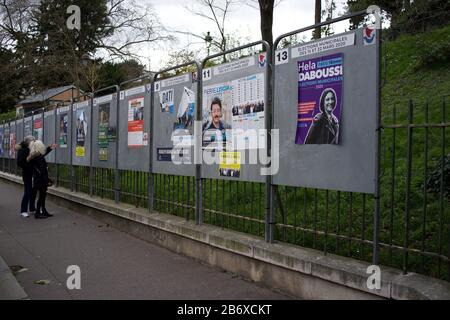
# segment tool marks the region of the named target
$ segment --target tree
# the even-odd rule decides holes
[[[39,1],[31,0],[3,0],[0,4],[0,44],[10,49],[15,55],[15,68],[28,75],[22,86],[32,93],[37,92],[45,88],[63,85],[72,83],[85,90],[92,88],[96,81],[93,66],[102,62],[97,59],[87,67],[82,64],[82,56],[87,55],[94,57],[99,54],[124,61],[139,56],[132,51],[137,46],[168,39],[150,6],[143,7],[132,0],[43,0]],[[68,6],[73,4],[79,6],[81,10],[81,30],[69,30],[66,26],[66,19],[70,16],[66,12]]]
[[[2,93],[0,96],[0,113],[8,112],[13,109],[15,104],[21,93],[20,81],[20,77],[14,67],[14,54],[9,50],[4,48],[0,48],[0,92]]]
[[[185,8],[195,15],[211,22],[215,25],[217,32],[207,32],[201,35],[183,31],[177,31],[180,33],[191,35],[204,41],[210,43],[211,47],[215,49],[215,51],[219,52],[227,50],[228,46],[227,40],[226,19],[231,7],[238,2],[235,0],[196,0],[197,6],[190,8]]]
[[[128,80],[137,78],[144,75],[145,71],[144,66],[134,59],[129,60],[117,63],[111,62],[105,62],[98,66],[98,77],[97,88],[103,88],[119,84]]]
[[[321,0],[315,0],[315,24],[317,24],[321,22],[322,14],[322,5]],[[319,27],[313,31],[313,38],[316,39],[320,39],[321,37],[321,28]]]
[[[260,26],[262,39],[268,42],[272,48],[273,42],[273,17],[275,5],[275,0],[259,0],[260,22]]]
[[[412,33],[423,32],[437,27],[441,27],[449,24],[450,20],[450,1],[446,0],[359,0],[347,0],[347,8],[348,12],[355,12],[365,10],[370,5],[377,5],[383,10],[385,18],[390,21],[390,32],[391,36],[395,37],[399,34],[404,33]],[[362,17],[352,18],[352,29],[357,28],[366,21]]]

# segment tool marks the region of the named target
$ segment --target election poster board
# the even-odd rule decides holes
[[[119,127],[117,131],[118,135],[118,166],[120,170],[128,170],[146,172],[150,171],[149,164],[149,158],[150,154],[149,147],[149,135],[151,131],[150,124],[150,106],[151,86],[148,84],[119,91]]]
[[[117,101],[118,97],[116,92],[113,94],[107,95],[94,98],[93,113],[93,131],[94,143],[92,147],[93,153],[92,162],[93,160],[93,166],[104,168],[115,168],[117,137]]]
[[[69,147],[72,138],[71,129],[73,127],[70,123],[71,117],[69,113],[70,109],[70,106],[62,106],[57,109],[56,120],[56,140],[57,148],[55,154],[55,162],[59,164],[71,164],[71,159],[72,153]]]
[[[243,58],[202,70],[203,81],[202,98],[202,143],[203,155],[202,177],[216,179],[259,182],[265,182],[266,176],[262,174],[264,165],[260,160],[262,154],[266,155],[266,134],[265,125],[267,114],[268,81],[267,76],[268,64],[266,60],[266,55],[262,53]]]
[[[274,168],[273,183],[279,185],[355,192],[375,193],[375,153],[376,147],[379,82],[379,33],[372,33],[375,38],[369,46],[364,36],[364,29],[358,29],[275,51],[273,128],[279,132],[279,140],[271,144],[278,143],[278,165]]]
[[[85,166],[90,165],[91,133],[91,100],[89,99],[84,101],[73,104],[72,111],[72,124],[71,128],[72,136],[72,163],[75,165],[83,165]]]
[[[153,114],[153,132],[154,136],[153,143],[153,153],[152,172],[157,173],[187,176],[195,176],[195,167],[193,153],[193,145],[194,123],[196,116],[197,90],[197,83],[196,79],[192,73],[185,73],[173,77],[165,78],[159,80],[155,82],[153,100],[154,107]]]

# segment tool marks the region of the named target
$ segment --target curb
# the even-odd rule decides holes
[[[0,255],[0,300],[23,300],[28,299],[28,296],[20,285],[8,266]]]

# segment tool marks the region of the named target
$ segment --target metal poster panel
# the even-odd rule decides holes
[[[154,136],[153,143],[153,172],[158,173],[185,176],[195,176],[195,166],[193,156],[193,133],[196,110],[197,88],[197,84],[190,73],[180,75],[155,82],[153,121],[153,132]]]
[[[85,101],[73,104],[72,117],[72,164],[79,165],[90,166],[90,161],[91,117],[91,99]]]
[[[357,30],[295,46],[275,53],[276,67],[274,73],[275,80],[274,107],[274,129],[280,130],[278,148],[272,148],[272,152],[279,150],[279,160],[278,171],[273,178],[273,184],[355,192],[373,193],[375,189],[375,162],[378,89],[378,58],[379,38],[375,45],[364,45],[362,28]]]
[[[202,136],[203,154],[204,163],[202,167],[202,177],[244,181],[265,182],[266,176],[261,175],[260,153],[265,153],[265,123],[267,100],[267,83],[266,79],[267,65],[265,54],[258,54],[203,70]]]
[[[57,144],[57,142],[55,138],[55,110],[51,110],[44,113],[43,125],[43,129],[44,133],[43,134],[44,138],[43,141],[46,146],[49,146],[53,144]],[[55,155],[56,151],[54,151],[49,153],[46,157],[47,162],[50,163],[54,163],[55,161]]]
[[[57,109],[56,122],[56,137],[57,145],[56,154],[56,163],[61,164],[70,164],[71,151],[69,147],[70,147],[71,132],[70,117],[69,110],[70,112],[70,106],[65,106]]]
[[[93,126],[92,131],[94,143],[92,147],[93,152],[92,159],[94,167],[107,168],[114,168],[115,164],[117,143],[117,129],[116,125],[117,121],[117,94],[111,94],[105,96],[94,98],[93,103]]]
[[[150,85],[145,85],[133,88],[122,91],[120,95],[119,120],[119,127],[118,131],[119,137],[119,169],[124,170],[142,171],[149,172],[149,139],[150,125],[149,121],[150,117]]]

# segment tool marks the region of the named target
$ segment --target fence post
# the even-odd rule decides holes
[[[115,202],[117,205],[120,201],[120,182],[119,161],[119,152],[120,134],[119,128],[120,124],[119,120],[120,110],[120,87],[116,86],[116,151],[114,174],[114,196]]]
[[[76,181],[75,171],[73,163],[73,138],[74,140],[73,133],[74,129],[73,122],[73,109],[74,101],[73,96],[70,103],[69,114],[69,119],[70,137],[69,153],[70,161],[69,159],[70,167],[70,174],[71,178],[70,185],[71,192],[73,192],[75,188],[76,183],[75,179]],[[69,133],[69,128],[68,131]]]
[[[154,188],[153,165],[153,145],[154,133],[153,122],[154,100],[154,85],[157,74],[153,75],[155,76],[150,77],[150,111],[149,122],[150,126],[149,149],[149,164],[147,181],[148,203],[148,212],[151,213],[153,212],[154,196]]]
[[[381,210],[381,198],[380,190],[381,168],[381,144],[382,134],[381,111],[381,64],[380,60],[382,55],[381,49],[381,37],[382,27],[380,24],[380,29],[376,31],[377,33],[377,57],[376,61],[377,65],[376,68],[377,86],[378,84],[377,93],[377,99],[376,104],[377,108],[376,113],[376,139],[375,144],[376,148],[375,153],[375,192],[374,197],[375,203],[374,218],[373,241],[373,246],[372,261],[374,265],[379,265],[379,236],[380,232]]]
[[[203,194],[202,171],[203,156],[202,149],[202,134],[201,129],[194,138],[195,139],[194,143],[194,159],[199,157],[195,156],[196,154],[200,156],[199,163],[196,163],[195,184],[195,218],[196,224],[203,224]],[[200,67],[197,63],[197,68],[198,74],[197,79],[197,94],[196,101],[197,105],[196,112],[196,121],[202,121],[202,103],[203,99],[202,95],[203,87],[203,77],[202,72],[204,65],[204,61]]]
[[[89,98],[90,104],[90,108],[91,112],[90,117],[90,127],[88,131],[89,132],[90,130],[90,148],[89,169],[89,180],[88,185],[89,183],[89,194],[91,198],[93,195],[93,146],[94,142],[93,131],[94,133],[93,126],[94,106],[93,100],[93,96],[92,94]]]
[[[18,129],[17,116],[16,114],[15,123],[15,143],[13,147],[15,148],[15,145],[18,143],[20,143],[17,138],[18,138]],[[14,148],[14,156],[15,154],[14,161],[14,173],[17,177],[18,173],[18,168],[16,159],[17,157],[17,153]]]
[[[1,154],[2,158],[1,160],[2,164],[2,172],[5,172],[5,153],[4,149],[5,133],[5,122],[3,119],[2,124],[2,139],[1,143],[2,155]]]

